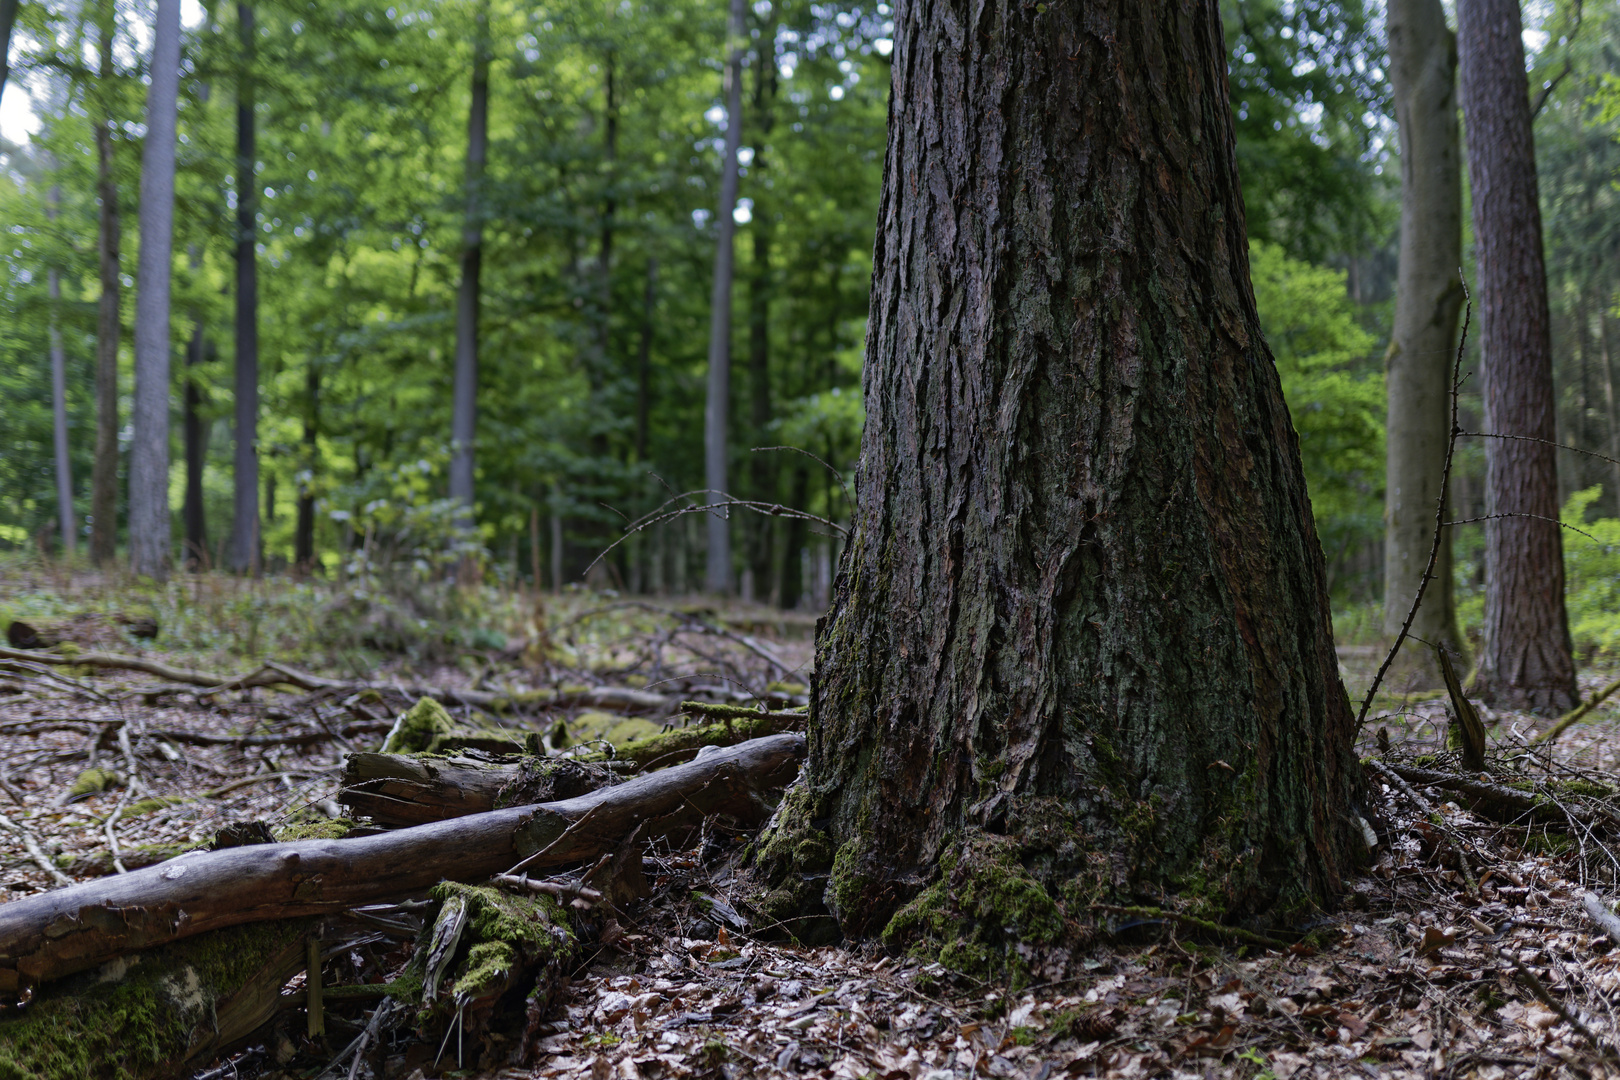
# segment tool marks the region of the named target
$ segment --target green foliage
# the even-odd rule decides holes
[[[1311,265],[1289,257],[1275,244],[1251,243],[1251,274],[1264,333],[1273,353],[1297,433],[1316,524],[1330,567],[1379,534],[1382,527],[1385,391],[1383,374],[1375,368],[1375,338],[1357,322],[1355,307],[1346,293],[1344,272]]]
[[[1603,492],[1599,485],[1572,493],[1561,512],[1561,522],[1572,527],[1563,529],[1565,573],[1565,600],[1572,637],[1578,652],[1609,657],[1620,651],[1620,519],[1604,518],[1588,521],[1586,517]]]

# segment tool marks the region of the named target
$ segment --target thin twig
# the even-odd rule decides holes
[[[1356,719],[1355,736],[1359,735],[1378,688],[1408,635],[1429,583],[1433,577],[1446,525],[1447,498],[1457,439],[1461,430],[1458,423],[1460,368],[1471,320],[1471,298],[1466,279],[1459,268],[1465,303],[1465,314],[1454,363],[1450,394],[1451,410],[1448,439],[1435,515],[1436,522],[1428,560],[1417,590],[1399,633],[1369,687]]]
[[[45,853],[31,830],[0,813],[0,827],[16,833],[22,840],[25,849],[37,865],[49,875],[57,885],[70,885],[75,882],[60,871]]]

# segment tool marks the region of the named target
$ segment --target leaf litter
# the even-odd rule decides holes
[[[1451,788],[1370,774],[1364,814],[1376,839],[1367,869],[1298,944],[1278,950],[1207,940],[1173,920],[1114,919],[1067,966],[1081,975],[1018,988],[984,983],[868,943],[805,948],[750,922],[740,863],[749,838],[715,826],[690,850],[642,852],[648,896],[617,911],[575,899],[585,951],[535,1015],[497,1015],[480,1041],[455,1028],[420,1033],[363,994],[329,996],[327,1036],[310,1039],[296,1011],[303,975],[288,983],[282,1015],[250,1045],[195,1072],[209,1077],[424,1076],[585,1078],[800,1077],[935,1080],[963,1077],[1481,1077],[1620,1076],[1620,948],[1581,909],[1586,891],[1612,901],[1620,875],[1609,781],[1617,764],[1616,710],[1602,707],[1547,750],[1528,741],[1550,721],[1480,709],[1493,734],[1488,780],[1546,797],[1539,810],[1514,814]],[[148,864],[245,822],[279,827],[337,809],[332,801],[346,752],[376,749],[407,699],[386,689],[404,678],[397,661],[370,672],[375,693],[199,692],[138,673],[85,671],[17,662],[0,673],[0,896],[22,896],[72,880]],[[564,677],[627,687],[674,679],[672,694],[734,702],[809,664],[808,644],[725,612],[667,618],[634,608],[609,632],[580,636],[543,658],[512,651],[475,666],[452,663],[426,673],[443,685],[558,685]],[[428,905],[412,899],[356,913],[357,930],[328,950],[327,983],[363,987],[398,973],[416,952]],[[1443,740],[1444,705],[1417,701],[1373,719],[1363,751],[1413,775],[1461,775]],[[110,620],[74,616],[75,641],[155,652]],[[578,721],[586,709],[505,718],[517,737]],[[333,1069],[333,1055],[369,1030],[371,1043]],[[569,618],[607,606],[582,596]],[[1380,727],[1391,749],[1374,749]]]

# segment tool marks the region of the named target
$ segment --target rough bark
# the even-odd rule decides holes
[[[612,777],[568,759],[528,757],[513,762],[495,763],[453,756],[380,753],[350,753],[345,760],[344,788],[336,798],[349,811],[386,827],[410,826],[490,811],[500,807],[531,804],[582,795],[612,781]]]
[[[1478,279],[1485,431],[1520,439],[1485,439],[1487,500],[1485,637],[1473,688],[1487,704],[1554,714],[1573,708],[1578,699],[1565,603],[1555,450],[1556,420],[1542,232],[1520,13],[1517,0],[1460,0],[1457,10],[1461,97],[1466,121]]]
[[[713,505],[726,500],[729,448],[727,435],[730,403],[730,345],[735,223],[734,218],[738,184],[738,161],[742,124],[741,92],[744,31],[744,0],[731,0],[727,44],[730,53],[724,76],[727,118],[721,173],[720,196],[716,210],[716,253],[712,294],[705,427],[705,469],[708,503]],[[729,593],[732,579],[728,510],[715,508],[707,517],[708,543],[705,586],[710,592]]]
[[[236,216],[235,268],[236,272],[235,322],[233,504],[230,569],[238,573],[258,573],[261,538],[258,485],[259,477],[257,437],[259,392],[256,248],[258,192],[256,173],[256,87],[255,83],[256,35],[253,6],[237,4],[241,68],[237,83]]]
[[[723,813],[757,821],[766,809],[757,794],[790,780],[804,754],[804,736],[784,734],[704,755],[696,761],[567,800],[505,809],[352,839],[297,841],[192,853],[146,869],[43,893],[0,906],[0,993],[65,977],[117,956],[229,926],[332,912],[358,904],[407,895],[443,880],[482,880],[534,855],[526,869],[569,864],[612,850],[640,823],[644,839],[685,835],[709,814]]]
[[[1456,93],[1456,47],[1439,0],[1392,0],[1386,12],[1390,73],[1401,140],[1402,213],[1395,323],[1386,366],[1388,403],[1385,535],[1384,633],[1398,635],[1428,564],[1444,460],[1450,433],[1449,388],[1461,301],[1461,172]],[[1455,654],[1466,656],[1466,643],[1458,630],[1453,596],[1451,535],[1447,529],[1435,565],[1435,576],[1410,630],[1423,640],[1443,643]],[[1431,649],[1406,650],[1409,667],[1402,675],[1403,684],[1428,687],[1441,685]]]
[[[479,31],[475,46],[468,125],[468,145],[465,182],[466,201],[458,295],[453,387],[452,450],[449,479],[450,497],[464,504],[464,522],[471,525],[474,496],[474,450],[478,372],[478,330],[482,244],[483,234],[479,192],[487,154],[487,118],[489,55],[486,33],[487,11],[481,8],[478,15]]]
[[[115,21],[113,0],[104,0],[98,7],[98,78],[103,108],[94,125],[98,164],[98,196],[99,202],[98,257],[100,286],[96,356],[95,396],[96,400],[96,434],[92,476],[92,497],[90,551],[94,564],[107,567],[116,559],[118,462],[118,354],[121,325],[120,306],[120,218],[113,158],[112,133],[115,121],[106,103],[111,100],[110,83],[114,76],[113,47]]]
[[[132,416],[129,493],[130,562],[133,573],[165,581],[171,565],[171,523],[168,499],[170,363],[170,306],[180,45],[179,0],[157,0],[139,204],[140,244],[138,259],[135,341],[135,385]]]
[[[1347,802],[1358,779],[1349,704],[1337,674],[1322,561],[1293,430],[1252,300],[1219,13],[1214,3],[970,4],[963,0],[911,0],[897,8],[888,149],[878,227],[865,374],[866,424],[853,529],[829,613],[818,626],[808,769],[762,849],[762,869],[804,901],[805,874],[845,933],[934,938],[951,929],[984,945],[1049,941],[1101,899],[1182,890],[1190,909],[1216,918],[1298,913],[1338,890],[1354,846]]]

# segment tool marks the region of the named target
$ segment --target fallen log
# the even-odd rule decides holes
[[[727,814],[752,823],[767,813],[759,794],[789,781],[807,750],[803,735],[784,734],[702,754],[692,762],[567,800],[493,811],[354,839],[297,841],[188,854],[150,868],[48,892],[0,905],[0,991],[14,995],[33,985],[72,975],[119,955],[229,926],[322,913],[417,892],[441,880],[475,881],[515,869],[565,865],[609,852],[640,823],[643,838],[682,837],[709,815]]]
[[[0,659],[22,660],[40,664],[85,666],[108,670],[135,671],[212,692],[287,684],[306,691],[326,690],[347,693],[390,691],[414,698],[428,697],[446,704],[462,704],[497,712],[519,708],[542,709],[585,707],[629,713],[670,713],[675,703],[671,697],[626,687],[598,686],[567,686],[526,691],[488,691],[438,687],[427,684],[393,684],[336,680],[319,676],[270,660],[254,671],[238,677],[179,668],[138,657],[90,652],[67,654],[18,650],[0,647]]]

